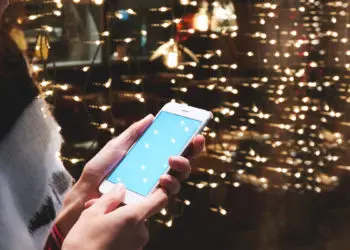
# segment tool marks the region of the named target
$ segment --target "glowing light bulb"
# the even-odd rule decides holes
[[[65,91],[68,90],[68,85],[64,84],[66,85],[61,85],[60,88]]]
[[[239,182],[235,182],[234,181],[233,186],[237,188],[238,186],[239,188],[240,184]]]
[[[61,16],[62,14],[62,12],[57,10],[53,11],[53,14],[56,16]]]
[[[221,208],[220,207],[220,211],[219,209],[220,214],[225,215],[227,215],[227,211],[225,209]]]
[[[163,208],[160,212],[164,217],[167,213],[167,210]]]
[[[171,220],[170,220],[164,224],[168,227],[172,227],[172,225],[173,221]]]
[[[177,67],[178,67],[179,63],[179,56],[177,52],[175,51],[170,51],[166,54],[165,59],[165,63],[167,67],[173,69]]]
[[[200,11],[200,13],[198,13],[194,19],[194,25],[195,29],[199,31],[204,32],[208,31],[209,27],[209,18],[206,12],[207,11]]]
[[[188,0],[180,0],[180,4],[183,5],[189,5],[190,3],[190,1]]]
[[[104,2],[104,0],[94,0],[94,3],[97,5],[102,5]]]
[[[188,206],[192,203],[188,200],[184,200],[184,204]]]
[[[74,96],[73,99],[74,101],[79,102],[81,101],[81,98],[78,96]]]
[[[31,15],[27,18],[30,20],[35,20],[39,17],[36,15]]]
[[[74,158],[69,161],[73,164],[75,164],[79,162],[79,160],[78,159]]]

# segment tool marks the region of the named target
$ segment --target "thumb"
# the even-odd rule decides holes
[[[132,125],[126,130],[117,138],[117,142],[120,147],[124,150],[128,150],[143,133],[150,125],[153,121],[154,117],[150,114],[143,119],[138,122],[137,122]]]
[[[93,204],[90,204],[91,208],[95,209],[104,214],[110,213],[112,211],[119,207],[124,200],[126,191],[125,186],[122,184],[118,184],[108,193],[104,195],[100,198],[96,200],[93,201]]]
[[[100,183],[111,168],[118,164],[128,150],[138,138],[149,126],[153,121],[154,118],[153,115],[148,115],[148,116],[132,125],[120,135],[107,143],[100,152],[87,163],[82,176],[86,176],[87,173],[92,173],[89,175],[92,175],[94,180]],[[95,177],[98,177],[98,180],[95,180]]]
[[[84,205],[85,209],[89,208],[90,207],[96,203],[99,199],[97,197],[96,199],[92,199],[86,202],[85,203]]]

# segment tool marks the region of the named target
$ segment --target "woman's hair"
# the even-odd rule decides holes
[[[18,118],[29,104],[34,100],[39,93],[39,91],[28,70],[27,62],[15,43],[8,34],[8,30],[2,30],[0,24],[0,113],[2,117],[0,124],[0,141],[4,138]]]

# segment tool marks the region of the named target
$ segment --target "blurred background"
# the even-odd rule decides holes
[[[12,37],[28,59],[32,73],[42,90],[42,95],[54,106],[54,113],[61,127],[65,142],[60,156],[74,177],[78,178],[85,164],[107,141],[116,136],[133,122],[150,113],[156,114],[166,102],[175,101],[211,110],[215,117],[203,132],[207,139],[207,146],[202,155],[193,162],[193,172],[190,179],[184,184],[180,195],[172,200],[168,207],[150,221],[151,240],[146,249],[251,250],[314,250],[330,250],[343,249],[350,245],[349,149],[350,57],[349,35],[350,29],[350,7],[347,0],[129,0],[12,0],[0,24]]]

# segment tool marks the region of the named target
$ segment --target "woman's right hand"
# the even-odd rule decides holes
[[[62,250],[69,250],[73,249],[96,250],[118,249],[123,250],[138,250],[143,248],[149,240],[149,233],[144,221],[165,207],[168,201],[167,192],[163,189],[159,189],[138,203],[119,207],[124,199],[125,193],[125,187],[122,185],[117,185],[114,190],[95,201],[89,208],[85,209],[78,220],[64,240]]]

